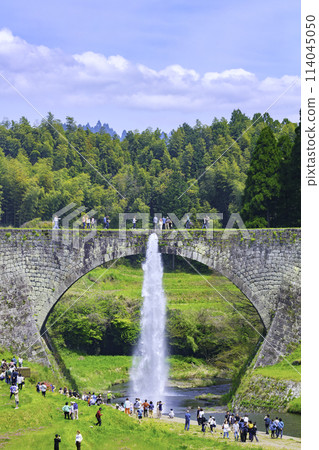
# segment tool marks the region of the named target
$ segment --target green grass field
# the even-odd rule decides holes
[[[113,392],[118,392],[117,384],[129,382],[129,370],[132,364],[132,357],[123,355],[114,356],[106,355],[83,355],[67,350],[61,350],[60,355],[71,373],[75,381],[80,392],[96,391],[94,392],[104,393],[112,387]],[[201,359],[176,356],[169,357],[170,375],[170,379],[172,384],[183,386],[187,385],[191,379],[192,386],[199,385],[197,386],[211,385],[218,370]]]
[[[283,379],[288,380],[297,381],[301,381],[301,365],[293,365],[292,363],[296,361],[299,362],[301,361],[301,346],[299,345],[292,353],[283,359],[278,363],[274,365],[270,366],[262,367],[255,369],[254,374],[262,374],[263,376],[273,378],[279,380]]]
[[[164,290],[167,297],[169,311],[181,311],[188,323],[200,320],[210,322],[214,330],[214,336],[208,335],[207,339],[215,339],[217,343],[221,343],[219,352],[213,360],[188,357],[184,358],[174,354],[170,359],[171,370],[170,378],[176,384],[193,379],[194,386],[211,384],[214,377],[232,378],[255,347],[260,335],[252,328],[262,333],[263,328],[256,310],[240,290],[227,279],[203,266],[203,277],[191,270],[180,269],[173,271],[166,260],[163,280]],[[101,301],[107,297],[120,299],[128,312],[141,303],[141,293],[143,282],[143,271],[139,263],[132,264],[125,258],[110,268],[99,267],[84,276],[67,291],[57,305],[57,312],[63,313],[63,308],[69,306],[86,291],[84,296],[72,306],[72,310],[81,309],[81,314],[85,310],[89,317],[103,317],[104,311]],[[74,348],[66,347],[61,341],[58,322],[49,332],[53,339],[66,366],[70,371],[79,389],[104,391],[114,384],[128,381],[128,371],[131,364],[131,357],[123,355],[119,356],[88,356]],[[252,324],[250,328],[236,311],[246,316]],[[97,369],[93,371],[85,369],[92,364]],[[51,323],[49,316],[48,327]],[[57,314],[52,321],[56,320]]]
[[[35,386],[27,380],[26,385],[19,395],[20,404],[18,409],[14,409],[14,399],[9,400],[9,388],[4,381],[0,382],[0,397],[1,401],[0,416],[1,429],[0,434],[0,447],[8,449],[43,450],[52,450],[55,433],[60,434],[61,438],[60,450],[75,448],[75,433],[79,429],[83,437],[82,448],[91,450],[100,449],[192,449],[206,449],[210,448],[223,449],[240,448],[240,444],[222,441],[220,435],[212,437],[208,432],[204,437],[197,426],[192,425],[188,433],[184,432],[183,424],[174,422],[165,423],[156,419],[142,420],[140,424],[137,419],[129,417],[109,406],[102,406],[102,427],[94,426],[97,407],[88,407],[86,402],[79,401],[79,420],[65,420],[61,409],[67,399],[61,394],[48,392],[45,399],[36,391]],[[245,448],[261,449],[262,447],[246,443]],[[34,367],[39,375],[44,369]]]

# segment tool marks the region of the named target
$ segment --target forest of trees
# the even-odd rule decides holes
[[[95,218],[100,224],[105,214],[110,217],[112,229],[118,227],[118,214],[124,212],[168,213],[173,212],[180,218],[186,213],[192,213],[192,220],[196,226],[195,213],[223,212],[223,227],[232,212],[240,212],[247,227],[277,227],[300,226],[300,127],[286,119],[281,122],[272,119],[268,113],[249,118],[239,110],[234,110],[229,121],[224,118],[214,119],[211,125],[204,125],[197,121],[194,127],[184,124],[163,137],[161,130],[129,131],[123,141],[116,135],[112,137],[102,129],[98,134],[77,126],[73,118],[66,117],[66,131],[60,122],[51,113],[37,126],[32,126],[24,116],[17,122],[3,121],[0,125],[0,225],[18,227],[36,218],[50,222],[54,213],[72,202],[89,210],[93,209],[97,211]]]

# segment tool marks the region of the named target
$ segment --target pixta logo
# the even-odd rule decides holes
[[[76,249],[79,249],[79,244],[80,236],[79,229],[85,229],[86,233],[82,237],[84,243],[88,241],[94,237],[96,233],[96,222],[94,218],[96,211],[92,209],[88,212],[84,214],[86,208],[83,206],[76,208],[76,203],[71,203],[53,214],[52,219],[52,241],[62,241],[62,245],[71,246]]]
[[[164,216],[160,213],[155,213],[152,219],[148,213],[119,213],[119,239],[126,240],[127,223],[131,222],[130,231],[137,232],[144,230],[145,231],[152,229],[158,234],[165,233],[165,239],[175,239],[176,235],[176,231],[183,232],[183,239],[191,239],[192,237],[188,231],[196,227],[192,221],[192,213],[187,213],[180,219],[173,213],[168,213]],[[220,221],[224,218],[222,213],[197,213],[195,216],[197,225],[205,231],[206,239],[213,239],[214,235],[214,221]],[[232,213],[223,231],[222,239],[227,239],[230,233],[241,233],[244,239],[251,239],[250,235],[239,213]]]

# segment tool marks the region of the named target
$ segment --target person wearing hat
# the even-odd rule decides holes
[[[73,419],[79,420],[78,419],[78,403],[76,402],[72,402],[73,404]]]
[[[108,391],[107,394],[107,404],[111,404],[112,396],[112,395],[111,391]]]
[[[217,431],[216,428],[217,428],[216,421],[214,417],[210,416],[209,421],[208,419],[208,423],[210,427],[210,428],[212,434],[215,430],[215,432]]]

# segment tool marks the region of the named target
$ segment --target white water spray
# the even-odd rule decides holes
[[[162,399],[168,376],[168,366],[166,362],[166,348],[165,333],[166,311],[166,300],[162,286],[163,270],[161,255],[158,250],[158,236],[154,233],[150,235],[147,246],[146,261],[143,265],[144,277],[142,292],[142,296],[144,299],[141,315],[141,332],[136,351],[133,357],[133,365],[131,371],[131,387],[130,391],[136,396],[140,398],[156,401]]]

